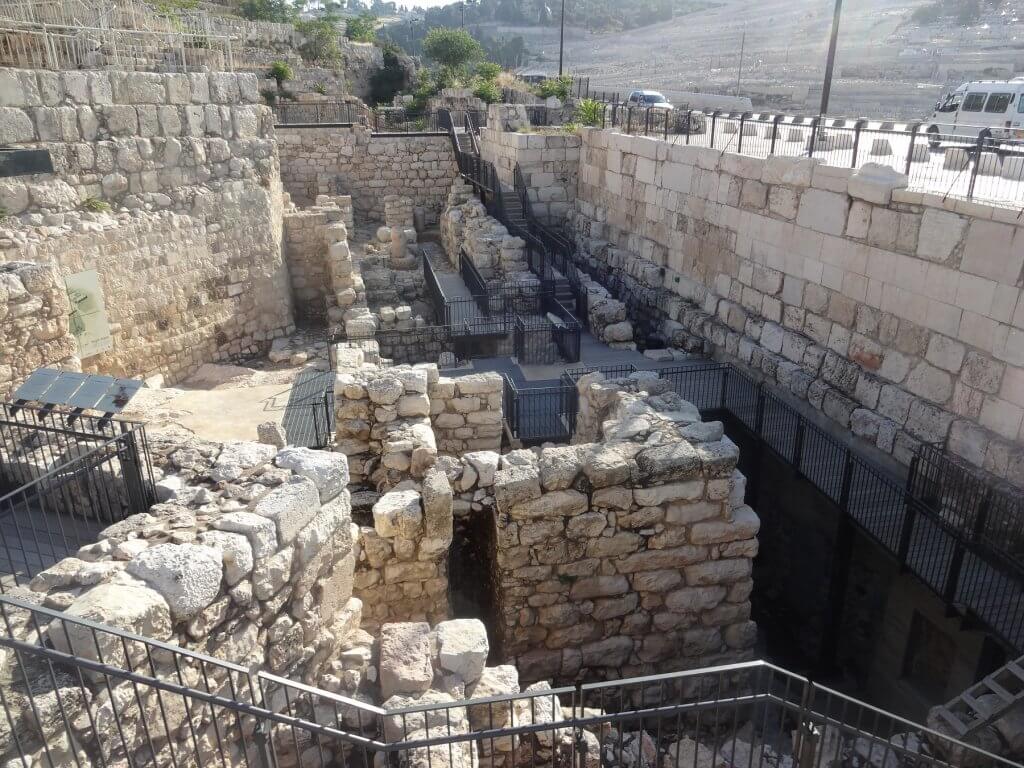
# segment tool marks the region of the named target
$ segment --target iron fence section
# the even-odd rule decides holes
[[[775,156],[814,157],[836,167],[860,168],[867,163],[879,163],[907,175],[909,188],[954,197],[1001,202],[1018,202],[1024,198],[1024,137],[1014,130],[988,127],[943,124],[903,123],[834,117],[813,117],[768,113],[678,110],[610,105],[602,117],[602,128],[609,123],[624,133],[653,136],[673,141],[759,157]]]
[[[401,108],[386,108],[378,107],[372,111],[370,126],[373,132],[382,134],[395,133],[443,133],[448,130],[446,121],[439,116],[439,112],[412,111]]]
[[[5,494],[0,499],[0,592],[31,580],[34,576],[85,545],[93,543],[99,530],[134,513],[146,511],[154,501],[153,477],[144,427],[139,424],[42,407],[0,403],[0,481]]]
[[[526,445],[567,441],[573,432],[577,405],[575,388],[562,384],[553,386],[517,387],[508,375],[503,375],[504,381],[503,401],[505,422],[511,436]]]
[[[828,765],[854,753],[865,764],[1014,766],[1010,762],[764,662],[748,662],[628,679],[531,690],[464,701],[437,702],[387,709],[12,598],[0,597],[0,646],[7,651],[9,673],[0,689],[0,702],[11,736],[3,757],[20,763],[83,764],[148,766],[213,764],[254,766],[302,765],[314,768],[348,764],[469,765],[475,754],[512,750],[520,767],[536,768],[558,764],[575,767],[595,764],[681,766],[718,763],[756,768],[786,764]]]
[[[726,412],[809,482],[873,539],[885,548],[950,606],[979,619],[996,635],[1014,649],[1024,650],[1024,568],[1021,564],[1019,503],[1014,499],[992,503],[998,492],[947,465],[952,461],[935,448],[922,448],[905,483],[875,466],[851,446],[839,441],[764,386],[728,363],[705,366],[672,368],[659,371],[679,395],[707,413]],[[998,510],[989,528],[991,510]]]
[[[352,124],[360,121],[363,117],[370,119],[373,111],[366,107],[355,103],[339,101],[318,101],[316,102],[278,102],[273,106],[277,125],[326,124]]]

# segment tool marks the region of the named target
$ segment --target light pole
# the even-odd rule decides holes
[[[834,12],[826,64],[819,115],[824,117],[827,113],[834,67],[834,65],[842,4],[842,0],[835,0]]]
[[[559,39],[559,63],[558,74],[560,78],[563,74],[563,63],[564,41],[565,6],[565,0],[561,0],[560,36]]]

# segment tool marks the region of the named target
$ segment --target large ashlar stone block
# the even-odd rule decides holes
[[[849,201],[846,195],[819,189],[811,189],[804,192],[800,200],[799,211],[797,217],[797,224],[821,233],[833,235],[843,235],[848,216]]]
[[[280,467],[292,470],[295,474],[308,478],[316,485],[321,502],[326,502],[338,496],[347,486],[349,482],[348,457],[340,453],[291,447],[280,451],[275,458],[275,464]]]
[[[218,596],[223,570],[221,553],[209,547],[191,544],[159,544],[141,552],[127,566],[128,573],[145,582],[165,599],[175,619],[187,619],[193,617],[211,603]]]
[[[169,640],[172,634],[171,608],[159,592],[141,583],[132,583],[106,583],[95,586],[77,597],[65,611],[71,617],[89,620],[155,640]],[[129,641],[122,643],[121,638],[108,633],[94,632],[88,627],[57,618],[51,621],[47,629],[48,637],[56,650],[126,669],[135,667],[146,660],[146,645]]]
[[[868,163],[855,171],[851,176],[848,183],[848,195],[878,205],[888,205],[892,198],[892,192],[896,189],[905,188],[908,184],[908,177],[885,165],[874,163]]]
[[[386,699],[397,694],[420,694],[429,690],[433,677],[430,626],[426,622],[387,623],[381,627],[379,652],[380,656],[380,684],[382,697]]]
[[[381,497],[373,507],[374,528],[381,537],[389,538],[400,537],[408,539],[414,539],[422,526],[423,518],[420,494],[413,490],[391,491]]]
[[[253,510],[255,514],[273,520],[277,528],[278,539],[282,545],[291,543],[302,529],[310,522],[320,509],[320,501],[319,492],[315,483],[304,477],[295,477],[288,483],[277,487],[257,502]]]
[[[435,629],[437,640],[439,661],[442,668],[457,675],[467,684],[475,683],[480,677],[485,666],[489,649],[486,628],[482,622],[476,619],[457,619],[439,623]]]

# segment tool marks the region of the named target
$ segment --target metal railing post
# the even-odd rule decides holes
[[[668,134],[669,120],[672,110],[663,110],[664,114],[664,130],[663,137],[667,142]]]
[[[690,136],[692,132],[693,128],[693,122],[692,117],[693,111],[688,109],[687,114],[685,141],[686,145],[690,145]]]
[[[709,147],[714,149],[715,130],[716,132],[717,119],[720,113],[719,110],[713,110],[711,117],[711,125]]]
[[[853,472],[853,455],[850,449],[846,447],[845,454],[845,459],[841,484],[839,501],[839,505],[844,514],[848,514]]]
[[[817,141],[817,136],[820,123],[820,117],[812,118],[811,127],[811,132],[808,153],[808,157],[813,157],[815,145]]]
[[[985,139],[985,132],[984,130],[979,133],[976,145],[976,153],[974,165],[971,174],[967,195],[968,199],[973,199],[977,177],[979,173]]]
[[[748,112],[743,112],[740,116],[738,141],[737,146],[737,153],[742,153],[744,129],[746,120],[752,115]]]
[[[915,123],[910,126],[910,140],[905,165],[905,174],[909,176],[910,172],[917,135],[921,126],[921,123]]]
[[[778,131],[783,115],[779,114],[774,117],[772,124],[772,133],[769,151],[769,155],[774,155],[778,136]]]
[[[851,168],[857,168],[857,159],[862,130],[866,122],[864,119],[858,119],[854,125],[854,141],[852,155]]]
[[[798,415],[797,426],[795,431],[793,451],[793,465],[797,475],[802,474],[800,468],[802,460],[805,430],[805,421],[803,417]]]
[[[919,456],[914,455],[911,460],[904,492],[904,517],[899,539],[897,555],[901,568],[905,569],[909,553],[910,543],[917,514],[918,501],[915,497],[913,491],[915,479],[920,466]]]
[[[763,437],[763,424],[764,416],[765,394],[763,382],[759,382],[757,386],[757,391],[755,411],[755,436],[761,440]]]
[[[726,406],[728,386],[728,380],[730,369],[731,368],[727,367],[722,369],[723,373],[720,385],[719,400],[719,406],[721,410],[726,410]]]
[[[632,130],[632,106],[627,107],[627,114],[626,135],[631,134]]]

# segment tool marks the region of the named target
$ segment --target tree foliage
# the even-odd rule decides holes
[[[428,32],[423,43],[423,51],[425,56],[445,68],[452,70],[457,70],[474,61],[483,57],[483,50],[479,43],[467,32],[462,29],[434,28]]]
[[[359,42],[374,42],[376,35],[377,21],[377,17],[371,13],[367,12],[364,12],[355,17],[347,18],[345,28],[345,35],[348,39]]]
[[[305,61],[335,64],[340,60],[340,49],[338,43],[338,35],[337,20],[332,17],[326,17],[316,20],[302,21],[295,24],[295,28],[304,39],[303,43],[299,47],[299,51]]]
[[[276,61],[271,64],[268,75],[276,81],[278,88],[280,88],[284,81],[293,79],[294,75],[292,67],[286,61]]]
[[[281,23],[292,23],[299,17],[295,6],[288,0],[244,0],[240,8],[241,15],[248,20],[259,21],[267,21]]]

